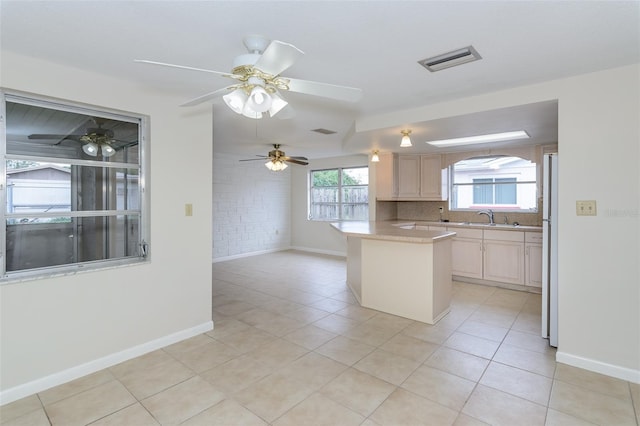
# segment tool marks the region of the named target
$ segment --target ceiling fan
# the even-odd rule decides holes
[[[28,140],[58,140],[54,145],[59,145],[65,140],[75,141],[83,144],[82,148],[85,153],[90,156],[97,156],[99,152],[104,157],[110,157],[116,154],[118,146],[123,143],[127,145],[131,145],[131,143],[115,139],[113,130],[103,128],[104,120],[97,118],[91,118],[91,121],[98,127],[87,127],[84,134],[32,134],[28,135]]]
[[[285,152],[280,150],[280,144],[273,144],[274,149],[270,151],[267,156],[257,155],[258,158],[246,159],[238,160],[241,161],[269,160],[264,164],[269,170],[276,171],[281,171],[287,168],[287,162],[289,163],[301,165],[308,165],[308,160],[306,157],[296,156],[294,157],[286,156]]]
[[[324,97],[342,101],[355,102],[362,97],[362,89],[283,77],[280,74],[291,66],[304,52],[291,44],[276,40],[270,41],[261,36],[251,35],[242,40],[249,53],[240,55],[234,59],[231,73],[147,60],[134,60],[137,62],[215,74],[236,80],[235,84],[207,93],[186,102],[180,106],[193,106],[218,97],[222,96],[227,106],[235,112],[250,118],[260,119],[267,111],[272,118],[288,104],[280,94],[282,90]]]

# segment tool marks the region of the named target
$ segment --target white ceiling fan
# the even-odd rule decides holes
[[[203,72],[211,73],[236,80],[235,84],[202,95],[186,102],[181,106],[193,106],[213,99],[222,96],[226,104],[235,112],[251,118],[262,118],[263,114],[268,112],[271,118],[288,104],[280,95],[280,91],[288,91],[324,97],[349,102],[356,102],[362,97],[362,89],[311,81],[282,77],[280,74],[294,64],[297,59],[304,54],[301,50],[291,44],[276,40],[270,41],[261,36],[251,35],[244,38],[244,43],[249,53],[240,55],[234,59],[231,73],[147,60],[134,60],[137,62]]]

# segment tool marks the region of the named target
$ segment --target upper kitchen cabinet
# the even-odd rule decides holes
[[[380,161],[376,166],[376,196],[378,200],[405,200],[428,201],[440,201],[447,199],[446,181],[442,175],[446,176],[441,167],[441,155],[401,155],[393,153],[379,155]]]
[[[420,156],[412,155],[398,155],[398,198],[419,198],[421,195],[421,165]]]
[[[420,155],[420,197],[429,200],[434,200],[439,201],[447,199],[447,187],[446,170],[443,171],[442,166],[441,155]]]
[[[376,172],[376,180],[375,184],[376,192],[376,198],[379,200],[393,200],[397,199],[398,193],[398,155],[393,153],[381,153],[379,156],[379,162],[375,164]]]

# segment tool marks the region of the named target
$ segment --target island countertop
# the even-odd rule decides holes
[[[347,221],[341,222],[330,223],[333,228],[347,236],[369,239],[408,242],[417,243],[432,243],[455,236],[456,232],[445,231],[405,229],[394,225],[394,222],[356,221]]]

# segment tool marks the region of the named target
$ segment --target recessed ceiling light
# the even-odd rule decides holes
[[[432,141],[427,141],[428,144],[439,147],[444,147],[462,145],[487,143],[528,138],[530,137],[525,131],[521,130],[517,131],[498,133],[465,137]]]

